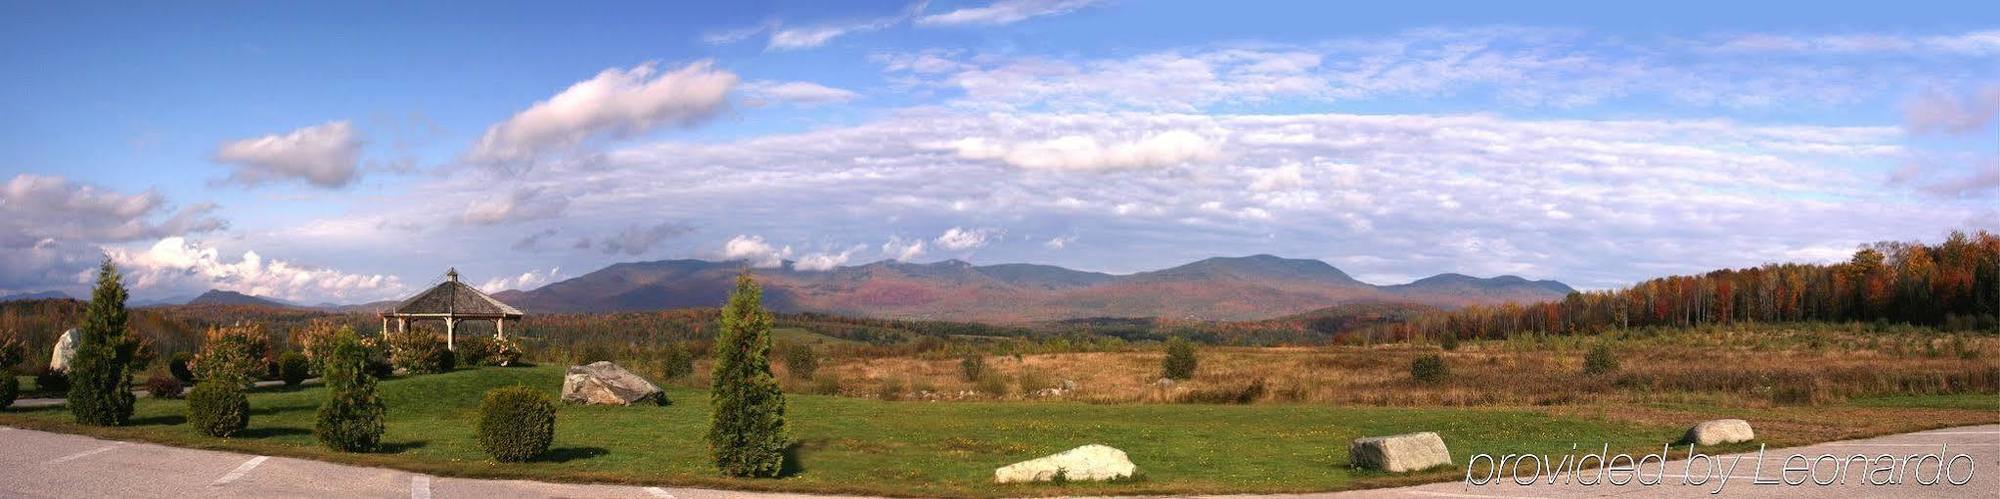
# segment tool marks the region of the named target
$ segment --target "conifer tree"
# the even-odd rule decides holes
[[[81,424],[99,426],[121,426],[128,422],[133,412],[132,374],[130,367],[137,343],[128,341],[126,333],[128,315],[125,306],[127,294],[115,265],[107,258],[101,263],[91,300],[86,307],[84,321],[69,376],[68,405],[76,421]]]
[[[785,428],[785,401],[770,366],[772,316],[761,306],[761,290],[747,270],[738,275],[735,289],[722,313],[720,335],[716,347],[711,403],[713,414],[708,439],[717,469],[726,475],[749,477],[774,477],[781,472],[789,440]]]
[[[329,448],[347,452],[371,452],[380,449],[380,440],[385,428],[386,409],[377,391],[375,378],[367,371],[369,354],[351,328],[342,328],[333,339],[329,357],[323,365],[323,379],[327,387],[328,398],[318,411],[315,433],[319,441]]]

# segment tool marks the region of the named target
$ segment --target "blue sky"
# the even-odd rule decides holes
[[[1771,262],[1836,260],[1864,241],[1939,238],[1951,229],[2000,229],[2000,10],[1972,3],[1684,2],[1391,3],[978,0],[965,2],[487,3],[476,9],[442,3],[6,4],[0,13],[0,205],[0,294],[55,289],[81,294],[88,269],[105,254],[125,265],[139,297],[179,296],[218,287],[306,302],[358,302],[405,295],[455,265],[491,289],[532,287],[622,261],[702,257],[821,268],[887,259],[1049,263],[1117,273],[1153,269],[1208,256],[1265,253],[1326,260],[1367,280],[1397,283],[1441,272],[1556,278],[1583,288],[1615,287],[1656,275]]]

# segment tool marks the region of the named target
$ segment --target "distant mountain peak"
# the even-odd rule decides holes
[[[187,302],[190,305],[247,305],[292,308],[297,306],[281,300],[241,293],[235,291],[216,289],[212,289]]]
[[[0,302],[24,301],[46,299],[74,299],[67,294],[60,291],[48,290],[50,291],[33,292],[29,292],[0,296]]]

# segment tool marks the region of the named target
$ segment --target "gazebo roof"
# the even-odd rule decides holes
[[[475,288],[459,282],[455,269],[447,273],[447,280],[425,291],[394,306],[385,316],[427,316],[498,317],[517,318],[523,315],[520,310],[502,302]]]

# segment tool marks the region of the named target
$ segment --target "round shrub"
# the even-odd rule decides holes
[[[494,337],[474,334],[457,339],[456,348],[456,364],[471,367],[494,364],[498,346]]]
[[[169,373],[184,385],[195,383],[196,379],[191,364],[194,356],[191,353],[183,351],[174,353],[170,358],[168,365]]]
[[[1616,355],[1608,345],[1600,344],[1595,346],[1585,355],[1584,364],[1584,374],[1593,376],[1608,374],[1618,370],[1619,364]]]
[[[242,386],[238,383],[220,379],[200,382],[187,393],[188,423],[204,436],[227,437],[246,427],[249,419],[249,405]]]
[[[183,395],[185,387],[179,380],[169,375],[157,372],[150,375],[146,382],[146,389],[153,398],[162,399],[170,399],[179,398]]]
[[[480,408],[480,418],[477,425],[478,444],[482,450],[497,461],[506,462],[526,461],[544,453],[549,449],[554,437],[556,404],[552,398],[536,390],[523,386],[490,389],[485,395]]]
[[[1448,368],[1441,356],[1433,354],[1420,356],[1413,360],[1411,367],[1412,378],[1419,382],[1433,384],[1442,382],[1448,375]]]
[[[662,354],[662,378],[670,381],[685,378],[694,373],[694,355],[684,346],[680,342],[669,343]]]
[[[297,387],[310,376],[310,362],[304,355],[298,352],[287,352],[279,356],[276,362],[278,369],[279,379],[281,379],[286,387]]]
[[[390,335],[387,339],[390,359],[395,367],[416,374],[426,374],[447,372],[455,368],[456,358],[442,336],[423,332],[410,332]]]
[[[20,387],[18,379],[11,373],[4,370],[0,370],[0,409],[9,408],[19,395]]]

